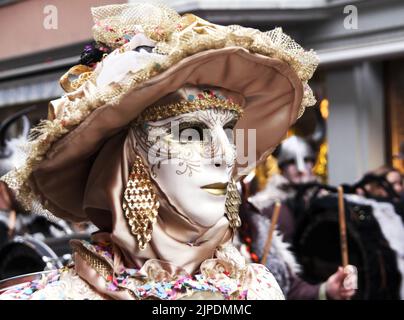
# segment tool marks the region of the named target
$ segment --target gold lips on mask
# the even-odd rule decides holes
[[[209,193],[215,195],[226,195],[228,183],[214,183],[212,184],[206,185],[201,187],[201,189],[203,189]]]

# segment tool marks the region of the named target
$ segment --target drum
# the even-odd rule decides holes
[[[70,239],[80,239],[89,240],[90,236],[81,234],[75,234],[58,238],[51,238],[43,241],[35,238],[29,235],[21,236],[17,236],[0,249],[0,280],[31,273],[47,270],[58,269],[69,263],[71,259],[71,250],[69,244]]]
[[[7,224],[0,220],[0,247],[5,244],[8,240],[9,234],[8,236],[8,231],[9,229]]]
[[[348,202],[346,206],[347,237],[348,241],[349,263],[356,266],[358,270],[358,291],[353,299],[399,299],[401,276],[398,269],[395,253],[390,247],[383,235],[379,225],[372,213],[372,207]],[[334,273],[341,264],[341,255],[338,216],[338,199],[334,196],[326,196],[312,199],[308,210],[300,215],[293,245],[299,261],[303,268],[303,278],[310,283],[319,283],[325,281],[330,275]]]
[[[16,285],[22,285],[20,284],[31,282],[37,280],[41,280],[42,276],[50,274],[52,272],[56,272],[53,270],[47,270],[49,271],[44,271],[28,274],[17,276],[3,280],[0,280],[0,295],[12,287]]]

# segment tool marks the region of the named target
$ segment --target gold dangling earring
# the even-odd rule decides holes
[[[239,215],[239,209],[241,202],[241,198],[239,193],[237,189],[236,183],[234,179],[232,179],[230,183],[228,185],[227,195],[225,205],[225,212],[230,224],[231,228],[235,229],[241,226],[241,221]]]
[[[124,192],[123,203],[123,208],[126,219],[127,217],[131,232],[136,238],[140,250],[145,250],[147,243],[151,240],[151,236],[153,229],[153,225],[156,220],[158,212],[159,204],[147,171],[140,156],[136,155],[136,158],[132,168],[126,188]]]

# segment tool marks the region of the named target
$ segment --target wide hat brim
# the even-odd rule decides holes
[[[264,159],[285,136],[289,127],[295,122],[301,113],[303,93],[303,85],[296,73],[287,63],[278,59],[250,52],[242,47],[229,47],[225,48],[209,50],[198,53],[186,58],[162,73],[146,81],[124,95],[117,104],[105,104],[95,109],[75,128],[53,143],[40,163],[34,167],[28,181],[36,194],[50,211],[59,217],[75,221],[86,220],[82,205],[86,184],[94,159],[105,141],[123,130],[127,130],[129,124],[146,108],[164,96],[186,85],[220,87],[237,93],[243,96],[245,100],[243,116],[237,124],[236,129],[245,129],[244,140],[244,155],[249,149],[247,130],[255,130],[256,144],[250,151],[255,152],[255,163],[248,163],[248,168],[244,167],[244,171],[238,170],[238,174],[247,171]]]

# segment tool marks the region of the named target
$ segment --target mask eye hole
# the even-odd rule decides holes
[[[316,160],[312,157],[305,157],[304,160],[306,164],[309,163],[314,163],[315,161]]]
[[[283,164],[284,167],[291,165],[296,165],[296,163],[295,159],[292,159],[285,161]]]
[[[234,142],[234,128],[237,122],[237,120],[235,119],[230,121],[224,125],[223,129],[225,132],[227,137],[230,142]]]
[[[183,122],[179,124],[178,129],[174,131],[173,137],[177,142],[178,140],[181,144],[185,144],[195,142],[200,142],[204,141],[208,139],[209,131],[206,125],[202,123],[198,122]]]

